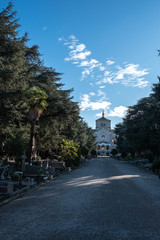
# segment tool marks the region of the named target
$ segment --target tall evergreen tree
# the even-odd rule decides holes
[[[63,84],[59,82],[61,74],[57,73],[54,69],[45,66],[42,60],[37,46],[27,47],[27,33],[24,37],[19,37],[19,28],[18,19],[16,19],[16,13],[13,9],[13,4],[10,2],[6,9],[3,9],[0,13],[0,148],[1,154],[11,149],[11,143],[13,143],[17,136],[21,136],[23,145],[21,149],[24,149],[24,143],[29,140],[29,122],[23,104],[27,99],[26,92],[34,87],[39,88],[48,95],[47,101],[48,103],[47,111],[44,112],[35,127],[35,136],[37,140],[37,148],[39,152],[48,153],[52,153],[56,150],[63,139],[72,140],[81,147],[81,146],[86,144],[91,145],[91,143],[94,138],[88,127],[81,119],[79,115],[80,110],[77,102],[74,102],[71,96],[72,90],[63,90]]]
[[[27,88],[27,83],[28,73],[27,75],[28,65],[25,56],[26,48],[25,44],[27,41],[27,36],[21,37],[18,36],[18,30],[19,26],[18,21],[15,17],[17,13],[13,11],[13,4],[9,3],[8,7],[0,12],[0,145],[1,151],[9,138],[12,137],[20,126],[20,122],[22,119],[23,115],[20,110],[20,108],[22,97],[22,92]]]

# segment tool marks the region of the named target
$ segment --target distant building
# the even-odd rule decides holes
[[[105,156],[109,156],[112,149],[116,147],[115,142],[115,135],[114,130],[111,129],[111,120],[108,119],[104,117],[104,111],[102,114],[102,117],[96,120],[96,124],[95,135],[97,143],[97,150],[96,148],[97,155]]]

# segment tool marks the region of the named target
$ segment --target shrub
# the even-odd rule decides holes
[[[89,149],[85,146],[84,145],[81,149],[81,152],[82,156],[87,156],[89,152]]]
[[[154,159],[154,156],[152,152],[148,152],[144,155],[146,156],[144,157],[148,159],[150,163],[152,163]]]
[[[117,153],[118,155],[118,153],[117,149],[113,148],[115,149],[112,149],[111,153],[114,157]]]
[[[96,155],[96,150],[94,149],[91,150],[91,155],[94,156]]]
[[[72,167],[73,165],[76,166],[79,164],[78,155],[78,149],[77,145],[73,142],[73,140],[71,141],[63,139],[61,144],[59,153],[61,154],[62,158],[62,159],[65,163],[66,167]]]
[[[128,155],[127,154],[126,152],[122,152],[121,155],[122,158],[124,158]]]
[[[154,160],[152,164],[152,171],[155,172],[160,169],[160,158],[158,158]]]

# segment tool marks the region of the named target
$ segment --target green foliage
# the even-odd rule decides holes
[[[26,105],[29,111],[30,108],[42,109],[42,110],[46,109],[47,104],[46,99],[48,98],[47,94],[38,87],[34,87],[36,86],[33,87],[26,91],[25,95],[28,100],[24,105]]]
[[[94,149],[91,150],[91,155],[94,156],[96,156],[96,150]]]
[[[152,171],[155,172],[159,170],[160,168],[160,158],[158,158],[154,160],[152,164]]]
[[[145,158],[148,159],[150,163],[152,163],[154,159],[154,154],[152,152],[148,151],[147,153],[146,151]]]
[[[8,140],[5,145],[5,151],[11,156],[18,157],[22,155],[27,145],[26,139],[23,137],[21,132],[17,132],[12,138],[8,139]]]
[[[26,101],[25,102],[23,105],[25,107],[27,107],[29,115],[29,120],[32,121],[37,121],[44,110],[46,110],[47,104],[48,106],[46,99],[48,98],[47,94],[38,87],[33,87],[31,88],[25,92]]]
[[[89,149],[85,146],[84,145],[81,149],[81,153],[83,157],[84,155],[84,157],[88,155],[89,153]]]
[[[18,154],[21,147],[13,149],[14,144],[18,141],[17,136],[17,131],[23,133],[23,137],[20,138],[20,144],[29,140],[29,129],[31,124],[31,128],[32,136],[30,136],[30,149],[31,147],[31,139],[36,138],[36,151],[37,151],[45,156],[51,155],[58,152],[59,145],[61,144],[62,139],[69,141],[73,140],[76,145],[80,148],[86,146],[90,151],[95,145],[95,139],[93,131],[83,120],[79,115],[80,110],[77,102],[73,102],[71,94],[73,90],[62,90],[63,85],[60,81],[61,74],[56,72],[53,68],[46,67],[40,57],[41,55],[36,45],[29,47],[27,45],[28,39],[27,34],[21,37],[19,35],[19,28],[20,26],[16,17],[16,13],[13,9],[13,4],[9,3],[8,7],[0,12],[0,155],[8,154],[13,155]],[[26,109],[29,114],[29,119],[26,113]]]
[[[72,141],[74,140],[68,141],[64,139],[63,139],[61,144],[60,147],[60,151],[59,153],[61,154],[62,158],[65,163],[67,167],[70,167],[74,165],[77,165],[78,152],[78,148],[76,144]]]
[[[116,126],[117,142],[118,151],[122,153],[123,152],[129,153],[133,156],[131,157],[145,155],[149,154],[151,156],[148,156],[151,163],[153,160],[154,156],[160,156],[160,147],[159,149],[160,141],[160,120],[159,122],[160,116],[160,82],[153,85],[153,91],[149,97],[144,98],[140,99],[136,105],[129,107],[126,116],[123,120],[123,123]]]
[[[115,149],[112,149],[111,154],[114,156],[118,154],[118,153],[117,149],[113,148]]]

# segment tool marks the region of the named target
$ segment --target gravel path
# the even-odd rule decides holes
[[[160,181],[157,176],[151,175],[125,163],[109,158],[98,158],[89,161],[78,169],[73,171],[68,174],[59,177],[55,180],[34,191],[27,193],[21,198],[15,200],[0,208],[0,240],[142,240],[160,240]]]

